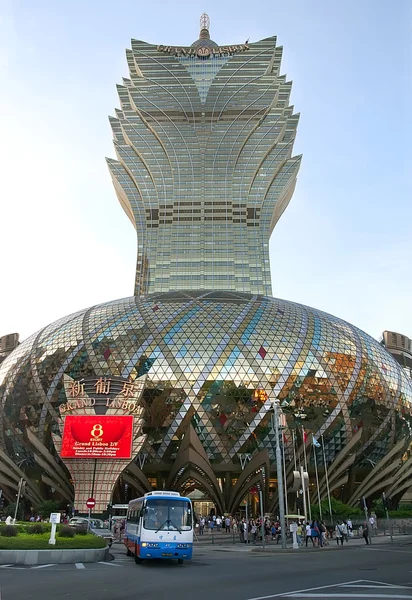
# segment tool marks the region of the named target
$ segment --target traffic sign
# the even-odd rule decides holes
[[[94,508],[96,503],[94,498],[89,498],[86,502],[86,504],[87,508],[92,509]]]

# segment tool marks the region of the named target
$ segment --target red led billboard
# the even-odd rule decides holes
[[[104,458],[131,459],[133,424],[134,416],[81,416],[67,415],[65,419],[61,454],[61,458]]]

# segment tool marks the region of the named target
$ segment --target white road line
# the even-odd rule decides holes
[[[98,564],[108,565],[110,566],[119,567],[122,565],[116,564],[113,562],[98,561]]]
[[[299,590],[292,591],[257,597],[246,599],[249,600],[267,600],[272,598],[287,597],[293,594],[308,592],[335,587],[346,584],[352,584],[361,583],[366,580],[355,580],[334,584],[332,584]]]
[[[382,586],[388,587],[390,588],[394,587],[398,587],[412,590],[411,586],[401,586],[394,584],[390,584],[390,583],[373,580],[361,580],[360,583],[379,584]],[[338,584],[341,586],[345,586],[347,584]]]
[[[46,564],[42,565],[32,566],[31,569],[40,569],[49,567],[54,566],[55,566],[55,563],[51,563],[53,564]]]
[[[286,597],[293,598],[334,598],[338,599],[345,598],[351,598],[355,600],[363,598],[371,598],[377,600],[381,598],[385,598],[394,600],[403,599],[412,600],[412,595],[381,594],[378,596],[375,594],[346,594],[337,592],[332,594],[328,593],[316,593],[312,594],[308,593],[297,594],[293,593],[291,594],[287,594]]]
[[[359,584],[355,585],[343,585],[338,587],[345,588],[361,588],[384,589],[411,589],[412,592],[412,588],[408,587],[409,586],[395,585],[388,584],[380,585],[374,585],[370,584],[366,585],[362,584]]]
[[[363,550],[372,551],[388,552],[397,553],[408,554],[412,554],[412,552],[407,550],[403,551],[404,550],[397,550],[388,548],[382,549],[384,548],[369,548],[365,547],[367,548],[362,548]]]
[[[85,569],[85,567],[83,563],[75,563],[76,569]]]
[[[5,565],[1,565],[0,568],[7,568],[13,565],[11,564],[7,564]]]

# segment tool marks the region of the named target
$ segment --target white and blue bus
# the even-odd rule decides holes
[[[153,491],[146,494],[142,497],[129,502],[124,540],[128,556],[134,555],[135,561],[139,565],[143,560],[156,558],[165,559],[177,559],[178,563],[182,564],[184,560],[192,558],[193,542],[193,512],[190,498],[180,496],[179,492],[165,491]]]

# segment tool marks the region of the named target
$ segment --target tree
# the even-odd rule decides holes
[[[358,508],[353,507],[342,502],[333,497],[331,499],[332,515],[334,519],[345,519],[351,517],[362,516],[363,512]],[[325,521],[329,521],[330,517],[329,504],[328,499],[321,500],[322,515]],[[318,504],[313,504],[315,505],[311,505],[312,516],[319,517],[320,513]]]
[[[51,513],[59,511],[58,510],[59,506],[59,502],[58,502],[54,500],[46,500],[38,504],[35,508],[36,513],[43,518],[49,518]]]
[[[16,502],[13,502],[8,504],[8,505],[5,509],[5,515],[14,518],[16,507]],[[22,520],[24,517],[24,507],[22,503],[20,503],[18,508],[17,515],[17,520]]]

